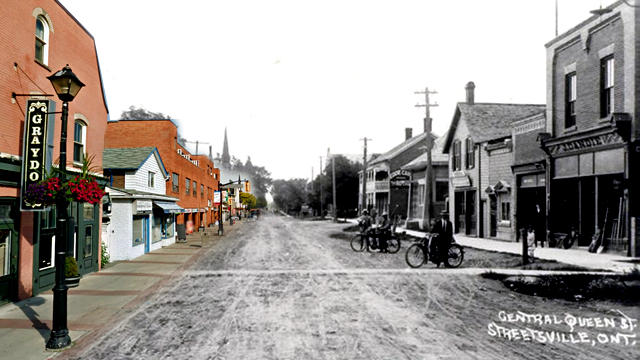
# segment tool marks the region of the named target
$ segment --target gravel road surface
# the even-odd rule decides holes
[[[624,328],[624,318],[640,319],[640,308],[604,302],[569,302],[519,294],[506,289],[501,283],[454,270],[438,269],[415,271],[408,268],[404,261],[405,243],[399,254],[355,253],[350,249],[348,241],[335,236],[345,225],[266,216],[255,222],[246,222],[229,235],[213,240],[213,244],[199,261],[168,286],[149,299],[80,357],[86,359],[464,359],[640,359],[640,342],[638,329]]]

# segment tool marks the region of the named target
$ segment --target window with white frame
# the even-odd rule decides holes
[[[504,195],[505,196],[501,196],[501,206],[500,219],[503,221],[510,221],[511,217],[511,213],[510,202],[508,196]]]
[[[73,161],[76,163],[82,163],[84,159],[86,138],[86,125],[82,121],[76,120],[74,124],[74,138]]]
[[[35,60],[40,63],[44,65],[48,65],[49,36],[50,32],[49,24],[43,16],[39,16],[36,18],[35,31]]]
[[[566,75],[565,80],[565,128],[569,128],[576,125],[576,110],[575,105],[577,97],[577,80],[576,71]]]
[[[149,188],[154,188],[155,186],[154,177],[155,179],[155,173],[150,171],[148,173],[148,184],[147,184]]]
[[[601,83],[600,96],[601,94],[600,105],[601,117],[605,117],[613,112],[614,102],[614,59],[613,55],[609,55],[601,60],[601,66],[600,79]]]
[[[188,178],[186,178],[185,181],[185,189],[186,189],[185,193],[188,195],[190,195],[190,190],[191,180]]]

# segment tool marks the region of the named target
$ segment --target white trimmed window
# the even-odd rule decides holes
[[[42,16],[36,16],[35,33],[35,60],[40,63],[44,65],[48,65],[48,61],[49,39],[50,30],[47,20]]]
[[[148,186],[149,188],[153,188],[155,187],[154,176],[155,178],[155,173],[150,171],[148,173]]]
[[[86,125],[83,121],[76,120],[74,124],[74,138],[73,159],[74,163],[82,163],[84,159],[85,152],[86,136]]]

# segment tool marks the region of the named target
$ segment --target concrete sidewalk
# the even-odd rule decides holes
[[[101,329],[115,323],[133,310],[174,277],[179,275],[202,255],[217,239],[217,231],[212,228],[206,230],[204,237],[201,232],[189,235],[186,243],[178,243],[165,247],[128,261],[117,262],[98,272],[85,275],[77,288],[68,291],[68,326],[74,347],[62,352],[49,352],[44,349],[50,333],[51,326],[53,297],[52,292],[48,291],[21,301],[0,306],[0,359],[39,360],[72,353],[74,348],[95,340],[101,336]],[[225,226],[226,236],[243,223],[238,221],[235,226]]]
[[[640,258],[633,258],[615,254],[602,253],[600,254],[589,253],[586,248],[566,249],[550,248],[546,247],[536,249],[534,254],[536,258],[547,260],[553,260],[567,264],[578,266],[593,270],[599,270],[621,272],[628,272],[635,269],[640,270]],[[453,235],[457,242],[463,246],[485,250],[520,255],[522,254],[522,244],[519,242],[511,242],[481,238],[470,237],[458,234]],[[425,236],[425,232],[410,230],[398,227],[396,231],[400,232],[404,231],[411,236],[420,237]],[[357,219],[348,219],[348,222],[357,224]]]

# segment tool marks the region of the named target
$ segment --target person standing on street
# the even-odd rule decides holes
[[[453,226],[451,222],[448,218],[448,212],[442,210],[440,218],[436,222],[433,227],[432,232],[438,235],[436,243],[437,249],[436,251],[437,255],[437,259],[436,261],[439,268],[440,263],[444,263],[447,257],[449,245],[453,242]]]

